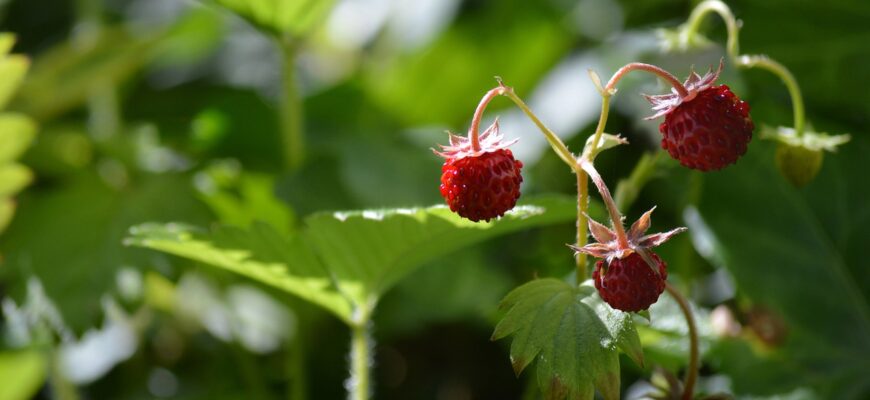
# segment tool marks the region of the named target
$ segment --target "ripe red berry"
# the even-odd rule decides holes
[[[639,254],[635,252],[623,258],[614,258],[608,266],[606,260],[599,260],[593,273],[594,284],[602,299],[612,307],[623,311],[634,312],[648,309],[659,297],[664,290],[667,276],[666,264],[653,251],[647,251],[657,266],[658,274],[649,266]]]
[[[476,222],[482,220],[488,221],[493,218],[499,217],[514,207],[520,195],[521,173],[522,163],[514,158],[512,152],[506,148],[458,159],[448,157],[443,164],[440,191],[451,210],[468,219]]]
[[[747,146],[751,139],[754,125],[749,115],[749,104],[739,99],[725,84],[707,88],[697,93],[693,99],[683,102],[666,114],[665,121],[660,124],[659,130],[663,136],[661,146],[683,166],[704,171],[717,170],[733,163],[746,152]]]
[[[665,121],[659,126],[663,137],[661,145],[671,156],[679,161],[683,166],[704,171],[717,170],[734,163],[745,153],[754,129],[754,125],[749,115],[749,105],[734,95],[726,85],[713,86],[723,67],[724,62],[720,62],[718,70],[714,73],[711,68],[703,77],[692,71],[680,90],[674,89],[672,93],[663,95],[645,96],[651,103],[656,114],[646,119],[665,116]]]

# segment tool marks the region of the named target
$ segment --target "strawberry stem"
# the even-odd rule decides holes
[[[468,136],[471,141],[473,150],[476,152],[481,150],[479,138],[479,128],[483,113],[490,101],[497,96],[503,94],[506,88],[501,83],[499,86],[488,91],[481,100],[476,109],[469,129]]]
[[[708,0],[702,2],[695,7],[691,13],[687,22],[680,32],[681,38],[684,43],[690,43],[692,38],[697,32],[705,16],[713,11],[719,14],[726,24],[727,34],[727,42],[726,46],[727,52],[732,59],[736,59],[739,53],[739,42],[738,38],[739,32],[739,28],[736,19],[728,6],[724,2],[717,0]]]
[[[499,94],[506,96],[516,104],[535,124],[546,138],[551,147],[564,162],[576,173],[579,169],[577,163],[576,158],[556,134],[543,124],[543,123],[522,100],[514,93],[513,89],[500,83],[500,87],[503,91]]]
[[[588,160],[582,160],[580,164],[582,169],[589,175],[601,195],[603,200],[610,215],[612,226],[617,237],[617,242],[620,249],[629,249],[630,247],[626,233],[622,223],[622,217],[618,210],[614,201],[606,185],[592,163]]]
[[[699,343],[697,329],[693,315],[688,303],[684,296],[675,288],[670,283],[666,282],[666,290],[677,302],[683,314],[687,324],[690,338],[690,356],[689,365],[684,380],[682,400],[691,400],[693,395],[694,386],[697,379],[699,364]]]
[[[696,6],[680,33],[683,41],[688,44],[697,32],[704,17],[711,12],[717,13],[725,22],[728,36],[727,41],[727,53],[737,66],[744,68],[761,68],[773,73],[779,77],[788,89],[792,101],[794,118],[794,127],[797,137],[802,136],[805,126],[805,114],[802,96],[797,82],[792,74],[786,67],[764,55],[739,55],[739,28],[736,18],[728,6],[724,2],[717,0],[706,0]]]
[[[604,89],[604,97],[608,97],[614,92],[615,86],[627,73],[636,70],[640,70],[652,73],[667,81],[678,93],[682,97],[688,96],[688,92],[684,85],[674,76],[665,70],[657,66],[644,63],[638,63],[630,63],[620,68],[612,77],[608,82]]]
[[[789,70],[785,66],[766,56],[762,55],[742,55],[736,58],[736,64],[741,67],[748,68],[757,67],[771,72],[779,77],[788,89],[792,101],[794,120],[794,128],[797,136],[799,137],[803,135],[805,123],[805,115],[804,106],[800,89],[796,80]]]

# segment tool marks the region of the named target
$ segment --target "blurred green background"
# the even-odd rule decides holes
[[[707,68],[725,54],[720,44],[682,53],[662,53],[656,30],[682,24],[696,2],[607,0],[286,0],[6,0],[0,1],[0,31],[16,35],[12,53],[29,56],[30,67],[0,118],[29,117],[35,135],[15,168],[0,167],[1,216],[15,214],[0,238],[0,329],[0,398],[103,399],[344,398],[349,332],[339,320],[303,301],[245,279],[196,263],[121,244],[130,227],[148,221],[243,225],[262,219],[285,232],[316,211],[437,205],[441,160],[428,149],[447,140],[444,130],[464,131],[479,99],[501,76],[575,152],[593,130],[601,104],[585,70],[592,68],[605,78],[628,61],[652,62],[684,77],[692,65]],[[817,131],[852,134],[852,141],[826,158],[818,178],[802,189],[791,187],[773,166],[774,143],[755,137],[745,158],[723,171],[704,174],[687,171],[665,155],[657,159],[657,171],[625,212],[630,220],[657,204],[653,229],[687,225],[691,231],[660,249],[675,284],[687,291],[697,307],[702,333],[702,391],[745,398],[870,399],[870,270],[865,251],[870,243],[870,139],[866,128],[870,123],[870,2],[864,0],[727,2],[742,23],[741,53],[769,55],[790,68],[803,89],[809,121]],[[535,399],[533,372],[515,378],[508,359],[508,342],[490,342],[499,300],[512,288],[537,276],[564,277],[572,271],[573,221],[498,237],[426,264],[385,295],[374,317],[375,356],[374,399]],[[650,111],[638,93],[661,93],[665,86],[640,73],[622,81],[607,131],[627,136],[632,145],[603,153],[597,167],[613,190],[644,154],[657,150],[657,121],[641,121]],[[622,358],[623,396],[640,396],[654,377],[682,373],[687,359],[686,329],[674,304],[664,297],[652,310],[652,324],[639,329],[648,361],[643,369]],[[513,152],[525,163],[523,195],[575,193],[575,180],[529,121],[505,99],[497,99],[485,119],[498,116],[506,138],[521,137]],[[739,71],[727,65],[721,80],[751,104],[755,125],[791,125],[791,104],[779,79],[761,70]],[[717,43],[725,43],[722,21],[710,17],[702,31]],[[0,132],[0,148],[24,146]],[[294,126],[300,127],[305,148],[292,142]],[[0,80],[17,81],[4,68]],[[297,87],[281,85],[289,74]]]

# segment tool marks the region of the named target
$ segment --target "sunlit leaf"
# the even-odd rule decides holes
[[[323,20],[332,6],[335,0],[210,0],[214,3],[220,5],[244,18],[256,26],[272,33],[281,35],[285,34],[302,35],[314,28]]]
[[[476,223],[462,219],[444,206],[421,208],[356,211],[316,214],[306,219],[304,229],[288,237],[280,234],[268,225],[258,224],[252,229],[220,228],[208,235],[201,235],[178,225],[144,225],[132,229],[129,244],[152,248],[229,270],[281,289],[322,306],[348,322],[358,323],[360,318],[366,318],[382,294],[415,268],[428,261],[458,249],[498,235],[522,229],[574,219],[574,201],[559,197],[535,199],[533,205],[518,206],[499,220],[488,223]]]
[[[20,400],[32,398],[42,385],[46,377],[48,366],[46,360],[46,356],[35,350],[24,350],[26,351],[4,352],[0,353],[0,399],[9,400]]]
[[[308,227],[307,234],[311,243],[331,272],[339,278],[339,287],[359,304],[366,304],[376,299],[412,270],[425,262],[458,249],[495,236],[531,227],[569,221],[576,217],[576,204],[565,197],[536,198],[529,203],[517,207],[498,220],[487,223],[476,223],[461,218],[444,206],[402,209],[360,211],[343,213],[317,214],[305,220]]]
[[[511,361],[515,372],[518,376],[529,364],[536,360],[538,384],[548,399],[593,399],[596,388],[605,399],[618,399],[620,389],[619,350],[623,351],[636,362],[642,363],[642,352],[638,335],[631,315],[611,308],[602,302],[590,280],[578,287],[556,279],[539,279],[528,283],[514,290],[503,299],[501,307],[507,311],[495,329],[492,338],[496,340],[513,335],[510,353]]]
[[[0,109],[6,108],[7,103],[15,92],[25,75],[30,65],[30,61],[27,57],[20,55],[12,55],[0,58],[0,85]]]
[[[0,115],[0,163],[8,162],[17,158],[25,151],[34,138],[36,131],[36,125],[31,119],[21,114],[9,113],[4,113]]]
[[[31,182],[33,178],[32,172],[26,167],[20,164],[14,163],[0,166],[0,196],[8,196],[17,193]]]
[[[334,287],[331,277],[301,236],[286,237],[280,234],[272,227],[263,223],[258,223],[248,230],[232,227],[220,227],[208,235],[196,234],[192,228],[176,224],[161,225],[157,224],[144,224],[131,229],[132,238],[127,240],[127,244],[155,249],[171,254],[191,259],[236,273],[278,288],[324,307],[346,321],[351,319],[351,305]]]

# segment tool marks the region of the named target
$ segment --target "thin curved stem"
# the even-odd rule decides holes
[[[609,108],[611,93],[605,91],[602,97],[602,105],[599,120],[595,130],[592,145],[588,152],[588,156],[591,161],[593,159],[597,153],[599,144],[604,131],[609,114]]]
[[[483,113],[488,105],[495,97],[504,93],[506,89],[504,86],[501,85],[488,91],[481,100],[476,109],[469,129],[468,136],[471,141],[473,150],[477,152],[481,150],[479,139],[479,128]]]
[[[619,212],[608,188],[592,163],[588,160],[582,160],[580,164],[582,169],[588,174],[600,193],[610,215],[614,231],[617,237],[618,246],[622,249],[628,249],[629,245],[626,233],[622,223],[622,217]]]
[[[729,7],[724,2],[717,0],[704,1],[694,8],[681,34],[686,42],[690,41],[691,37],[695,35],[699,29],[704,17],[711,12],[718,13],[725,22],[728,36],[726,47],[727,52],[732,59],[737,59],[739,52],[739,42],[738,38],[739,32],[739,27],[735,18]]]
[[[576,173],[579,169],[576,158],[558,136],[547,127],[543,123],[522,100],[514,92],[512,88],[505,86],[500,86],[504,89],[501,94],[512,100],[535,124],[543,134],[552,148],[563,161]]]
[[[689,306],[688,302],[682,294],[668,282],[666,282],[666,289],[671,296],[676,300],[685,318],[688,327],[690,339],[690,356],[689,365],[684,380],[682,400],[691,400],[693,395],[694,388],[698,373],[699,365],[699,343],[697,329],[693,314]]]
[[[665,70],[657,66],[644,63],[629,63],[618,70],[608,82],[604,89],[605,97],[610,94],[612,94],[618,81],[628,73],[635,70],[640,70],[652,73],[660,77],[669,83],[678,93],[682,97],[688,96],[688,92],[684,85],[674,76]]]
[[[794,127],[797,136],[802,136],[805,125],[805,114],[804,105],[801,92],[798,84],[796,80],[789,70],[784,66],[766,56],[760,55],[743,55],[736,59],[737,65],[747,68],[759,68],[764,69],[776,75],[783,81],[789,92],[792,101],[794,118]]]

